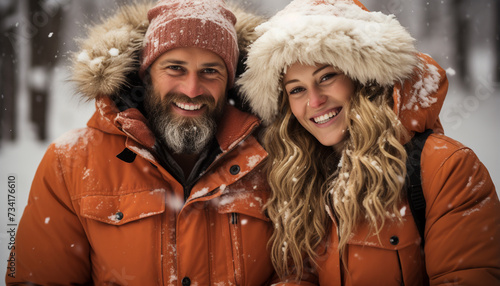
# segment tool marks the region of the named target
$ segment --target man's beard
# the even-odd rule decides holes
[[[208,95],[201,95],[195,98],[190,98],[184,94],[174,93],[167,93],[162,100],[160,94],[154,91],[153,87],[149,87],[145,102],[145,108],[148,114],[149,121],[154,133],[164,142],[171,152],[175,154],[199,154],[209,143],[214,138],[217,128],[217,122],[222,114],[225,100],[225,96],[221,96],[217,104],[212,96]],[[199,104],[203,104],[205,111],[202,115],[191,117],[176,114],[171,110],[173,102],[177,102]]]

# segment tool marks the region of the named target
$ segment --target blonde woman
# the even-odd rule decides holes
[[[440,67],[429,57],[416,52],[413,39],[394,17],[369,11],[357,1],[342,0],[295,0],[267,22],[256,28],[260,36],[252,45],[247,58],[247,69],[238,83],[254,111],[268,126],[264,138],[264,144],[270,154],[268,161],[268,177],[273,193],[267,205],[267,212],[275,226],[270,246],[273,264],[284,284],[357,285],[500,285],[500,203],[488,171],[471,150],[460,143],[443,135],[438,116],[446,91],[446,76]],[[409,207],[405,183],[410,172],[406,169],[407,153],[405,149],[416,132],[421,132],[434,128],[434,133],[428,137],[421,154],[421,182],[426,204],[425,214],[424,245]]]

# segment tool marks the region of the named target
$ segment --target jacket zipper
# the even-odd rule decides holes
[[[168,210],[164,210],[166,211],[160,216],[160,245],[160,285],[165,285],[164,280],[165,282],[165,272],[164,263],[166,263],[165,258],[166,253],[164,249],[165,245],[164,244],[164,233],[166,230],[165,224],[166,222],[166,216],[168,216]]]
[[[399,250],[396,250],[398,261],[399,266],[401,275],[401,284],[399,285],[403,286],[405,285],[403,272],[401,260]]]
[[[241,285],[244,278],[242,269],[243,265],[242,256],[244,255],[240,252],[242,251],[241,239],[241,233],[239,221],[239,217],[238,213],[230,213],[230,231],[233,253],[233,257],[234,277],[236,285]]]
[[[206,219],[207,225],[207,234],[208,254],[208,274],[209,272],[208,279],[208,284],[210,285],[212,280],[212,276],[213,254],[214,249],[212,245],[211,234],[211,222],[212,224],[209,207],[206,204],[204,208],[205,210]]]
[[[238,224],[238,214],[236,213],[231,213],[231,224],[236,225],[234,224]]]

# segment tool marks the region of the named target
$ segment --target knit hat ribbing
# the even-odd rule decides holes
[[[196,47],[206,49],[213,52],[221,57],[225,62],[228,73],[228,86],[233,85],[239,52],[235,27],[236,19],[234,15],[226,6],[223,0],[163,0],[158,2],[148,13],[148,17],[150,24],[145,37],[145,45],[142,56],[140,71],[142,77],[145,71],[156,59],[169,50],[181,47]]]

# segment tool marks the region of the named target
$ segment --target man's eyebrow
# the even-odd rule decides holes
[[[206,63],[202,64],[202,67],[207,68],[225,68],[225,64],[224,64],[217,62],[208,62],[210,63]]]
[[[188,62],[180,60],[170,59],[166,59],[158,63],[162,66],[171,64],[176,65],[187,65],[188,63]],[[224,68],[225,66],[226,65],[218,62],[209,62],[202,64],[203,69],[204,68]]]
[[[170,59],[166,59],[162,61],[159,64],[163,66],[164,65],[170,64],[179,65],[183,65],[187,64],[187,62],[179,60]]]

